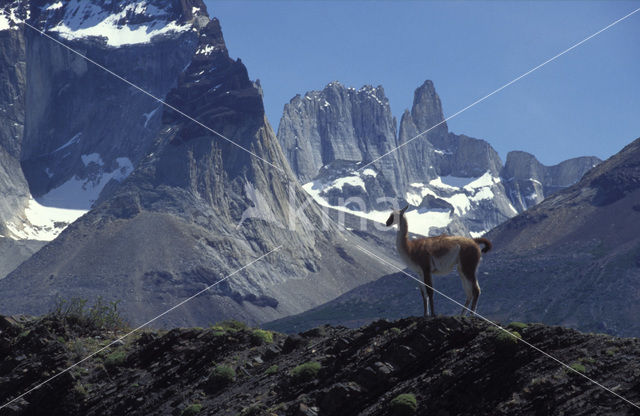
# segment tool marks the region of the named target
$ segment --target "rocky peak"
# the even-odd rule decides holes
[[[401,152],[406,164],[405,169],[408,183],[415,182],[423,183],[438,176],[478,177],[488,172],[497,177],[502,167],[502,163],[496,151],[486,141],[448,132],[448,128],[444,118],[440,99],[436,92],[432,81],[428,80],[415,90],[413,104],[411,111],[405,110],[400,123],[399,143],[411,142],[403,147]]]
[[[413,103],[410,114],[413,121],[417,129],[421,132],[433,127],[444,120],[441,102],[439,97],[431,80],[426,80],[422,85],[415,90],[414,95]],[[442,135],[448,131],[446,121],[433,130],[434,132],[433,136],[437,137]]]
[[[357,162],[373,160],[396,146],[396,122],[391,113],[389,103],[381,86],[375,87],[367,85],[359,89],[348,88],[337,82],[332,82],[320,91],[310,91],[303,96],[297,95],[285,106],[278,132],[278,138],[294,172],[303,183],[315,178],[321,167],[327,165],[336,160],[347,160]],[[394,154],[376,165],[394,186],[399,180],[397,163],[391,163],[396,159]]]

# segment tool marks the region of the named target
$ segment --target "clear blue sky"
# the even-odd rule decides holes
[[[284,105],[296,94],[322,88],[333,80],[358,88],[366,84],[383,85],[395,116],[399,119],[405,108],[410,108],[415,88],[427,79],[432,79],[443,104],[445,116],[451,115],[481,97],[640,6],[640,2],[591,1],[535,2],[465,2],[301,1],[206,1],[211,16],[219,17],[230,54],[233,58],[241,57],[252,79],[260,79],[264,91],[267,116],[276,130]],[[640,135],[640,16],[640,12],[448,122],[451,131],[485,139],[495,147],[504,159],[509,150],[523,150],[533,153],[545,164],[554,164],[571,157],[589,155],[607,158]]]

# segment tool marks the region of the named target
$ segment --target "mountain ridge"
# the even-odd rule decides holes
[[[579,180],[584,173],[600,161],[596,158],[573,158],[551,167],[546,167],[538,162],[533,155],[522,152],[511,153],[505,166],[495,150],[487,141],[448,131],[439,97],[432,81],[427,80],[415,90],[412,108],[404,111],[398,129],[382,86],[374,87],[366,85],[357,90],[334,81],[320,91],[311,91],[295,97],[285,106],[278,131],[278,139],[303,188],[321,204],[381,222],[386,220],[384,211],[409,204],[409,212],[422,227],[421,235],[432,235],[444,233],[478,236],[542,200],[545,196]],[[515,161],[518,155],[525,155],[530,171],[520,172]],[[466,186],[475,181],[476,187]]]

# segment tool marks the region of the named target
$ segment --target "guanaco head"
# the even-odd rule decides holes
[[[403,208],[404,209],[398,210],[394,210],[390,215],[386,223],[387,226],[390,226],[394,224],[394,222],[399,223],[399,218],[404,215],[405,211],[408,209],[408,205]]]

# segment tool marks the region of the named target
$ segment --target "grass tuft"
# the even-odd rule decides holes
[[[290,374],[294,381],[299,382],[304,382],[312,380],[316,378],[321,368],[321,364],[315,361],[312,361],[299,365],[292,369]]]
[[[415,414],[417,409],[417,401],[415,395],[410,393],[406,393],[396,396],[390,403],[390,410],[392,415],[397,416],[410,416]]]

